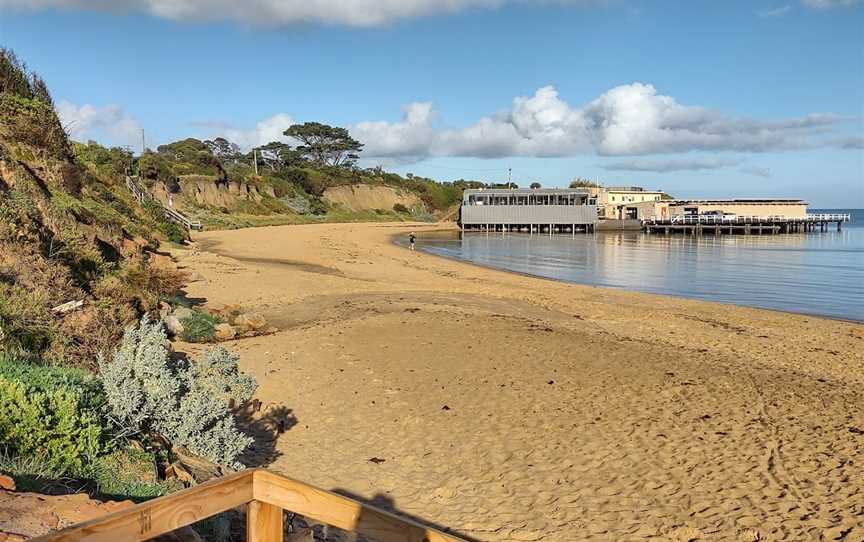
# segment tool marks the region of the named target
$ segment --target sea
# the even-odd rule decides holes
[[[810,209],[810,213],[847,213],[853,216],[838,232],[834,226],[829,231],[771,235],[716,235],[647,234],[639,232],[599,232],[595,234],[555,235],[484,233],[425,235],[418,238],[417,248],[430,253],[493,268],[575,283],[653,293],[864,322],[864,209]]]

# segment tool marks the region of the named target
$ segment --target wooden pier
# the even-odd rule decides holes
[[[689,216],[681,215],[667,217],[643,219],[643,230],[648,233],[661,233],[666,234],[679,233],[696,235],[709,234],[719,235],[724,234],[735,235],[796,233],[817,231],[825,232],[836,225],[836,231],[842,231],[842,224],[850,220],[850,214],[809,214],[802,216],[793,217],[785,216],[726,216],[704,215]]]

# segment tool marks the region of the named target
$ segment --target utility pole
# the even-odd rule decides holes
[[[511,188],[512,190],[512,168],[508,167],[508,188]]]
[[[142,155],[144,154],[146,149],[145,140],[145,133],[143,128],[142,127],[141,132],[142,149],[141,153]]]
[[[254,171],[256,176],[258,176],[257,152],[253,147],[253,157]]]
[[[125,145],[124,150],[128,153],[130,162],[128,167],[129,175],[132,175],[134,172],[134,158],[133,147],[130,145]]]

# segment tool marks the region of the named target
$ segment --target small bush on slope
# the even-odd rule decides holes
[[[186,341],[196,343],[201,343],[212,342],[215,338],[215,327],[220,321],[214,316],[201,310],[193,309],[192,314],[180,320],[183,327],[181,338]]]
[[[253,440],[238,431],[227,403],[232,399],[238,404],[249,400],[256,387],[254,379],[240,373],[237,367],[238,357],[221,348],[211,351],[201,362],[190,365],[171,359],[164,345],[166,337],[161,324],[145,318],[139,325],[129,327],[111,361],[99,357],[100,374],[109,406],[118,423],[133,430],[160,434],[175,444],[185,446],[192,452],[216,463],[234,468],[243,468],[237,459]]]
[[[62,471],[79,472],[90,462],[108,450],[109,432],[100,416],[105,399],[98,381],[86,373],[75,369],[39,366],[4,357],[0,358],[0,445],[18,456],[41,456],[48,467]]]

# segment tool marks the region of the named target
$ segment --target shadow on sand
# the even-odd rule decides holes
[[[239,429],[247,435],[253,437],[254,441],[239,459],[244,464],[249,467],[266,467],[280,457],[282,453],[277,450],[278,438],[297,424],[298,420],[291,409],[281,405],[271,406],[259,413],[260,403],[251,401],[234,410],[235,420]]]
[[[417,516],[405,512],[398,509],[392,496],[382,493],[378,493],[370,499],[361,496],[346,489],[340,488],[336,488],[331,490],[335,493],[391,513],[427,527],[430,527],[445,533],[451,534],[469,542],[480,542],[479,540],[453,530],[447,527]],[[362,514],[358,518],[358,522],[362,522]]]

